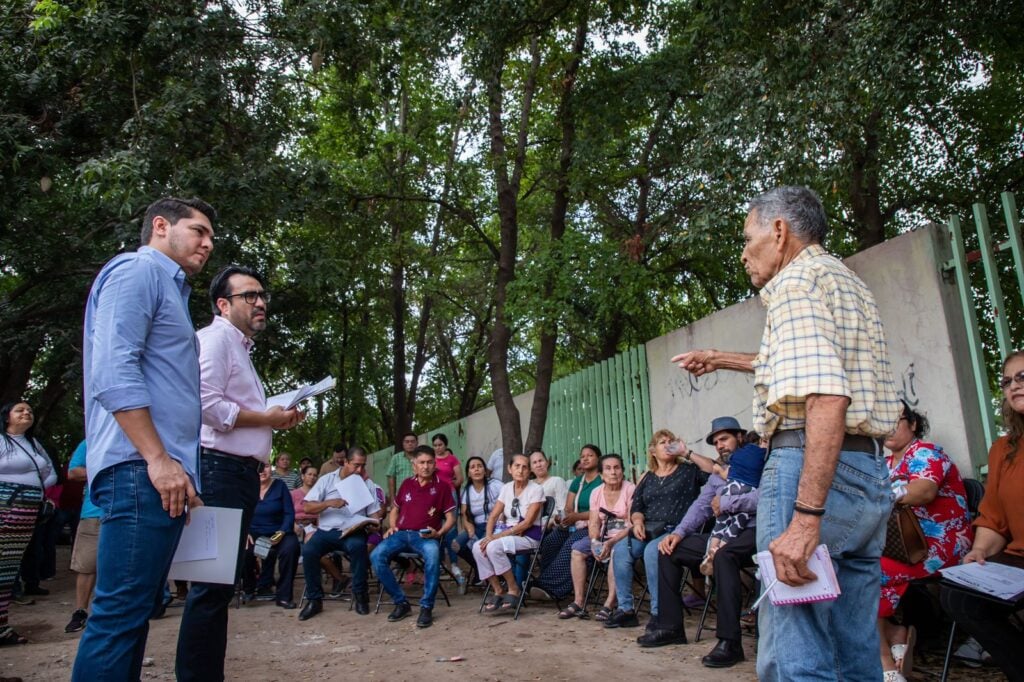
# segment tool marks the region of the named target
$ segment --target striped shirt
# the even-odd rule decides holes
[[[809,245],[765,285],[760,294],[767,311],[766,324],[759,351],[754,361],[755,377],[755,394],[753,402],[753,427],[759,433],[768,437],[777,431],[805,428],[806,398],[813,394],[845,396],[851,400],[846,412],[845,433],[881,437],[894,430],[900,411],[883,329],[874,297],[860,278],[837,258],[829,254],[819,245]]]

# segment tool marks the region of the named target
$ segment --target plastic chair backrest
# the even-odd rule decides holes
[[[980,503],[985,491],[984,487],[978,480],[966,477],[963,481],[967,496],[967,505],[971,520],[978,516]]]

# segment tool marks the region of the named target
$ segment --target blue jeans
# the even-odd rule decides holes
[[[827,499],[820,540],[829,548],[841,590],[841,596],[835,601],[802,605],[774,606],[766,599],[759,609],[759,640],[757,670],[759,680],[862,680],[874,682],[882,678],[876,625],[880,585],[880,559],[891,502],[888,470],[882,454],[842,451]],[[757,547],[762,551],[789,526],[804,458],[803,448],[786,447],[773,450],[768,458],[761,481],[757,518]]]
[[[666,533],[654,538],[649,538],[645,541],[638,540],[631,534],[616,544],[612,552],[611,562],[619,608],[623,611],[633,611],[634,607],[632,588],[634,575],[633,566],[636,559],[643,558],[644,570],[651,601],[651,616],[658,616],[658,543],[668,534]]]
[[[320,558],[332,551],[340,550],[348,557],[352,572],[352,593],[357,598],[365,598],[368,593],[367,579],[369,558],[367,548],[367,537],[365,532],[357,531],[342,539],[342,530],[331,530],[319,529],[309,537],[303,545],[301,553],[306,585],[305,592],[306,598],[310,600],[323,600],[323,594]]]
[[[440,567],[440,546],[437,540],[422,538],[417,531],[405,530],[398,530],[380,543],[375,550],[371,558],[373,567],[382,587],[389,595],[395,604],[406,602],[406,597],[401,587],[396,580],[390,566],[391,557],[400,552],[409,552],[419,554],[424,562],[424,589],[419,604],[422,608],[433,608],[439,581]]]
[[[223,680],[226,649],[229,605],[235,594],[235,584],[192,583],[181,620],[177,646],[176,673],[179,682],[190,682],[194,680]],[[245,540],[255,507],[259,500],[259,476],[257,469],[247,466],[237,459],[202,452],[199,461],[203,503],[211,506],[240,509],[242,513],[235,578],[237,583],[244,560]]]
[[[91,489],[92,499],[102,511],[100,535],[97,558],[97,580],[91,613],[80,641],[72,675],[72,681],[81,682],[139,680],[150,618],[161,603],[170,565],[184,526],[184,514],[172,519],[162,507],[160,495],[150,482],[145,461],[126,461],[102,470],[95,476]]]

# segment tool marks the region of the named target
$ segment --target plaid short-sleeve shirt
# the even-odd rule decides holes
[[[767,319],[759,351],[754,361],[755,377],[755,394],[753,402],[753,427],[759,433],[768,437],[780,430],[804,428],[806,417],[806,398],[813,394],[847,396],[851,401],[846,413],[845,433],[881,437],[894,430],[900,411],[883,329],[874,297],[860,278],[837,258],[829,254],[819,245],[809,245],[764,286],[760,294],[767,311]]]

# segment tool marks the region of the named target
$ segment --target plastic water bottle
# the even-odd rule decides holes
[[[591,546],[592,552],[595,558],[600,556],[603,550],[604,546],[604,542],[596,539],[591,541]]]

